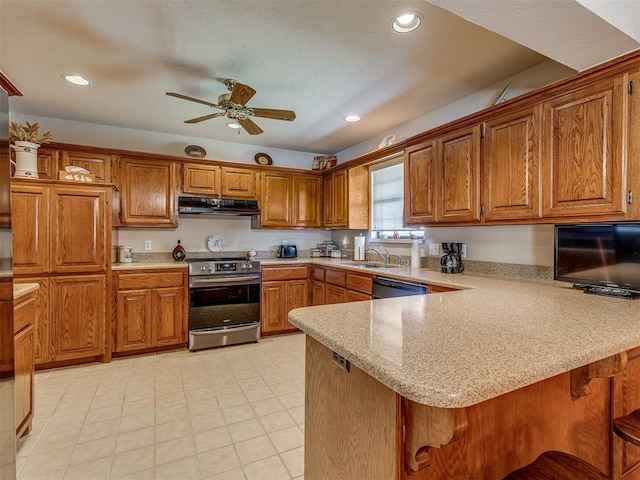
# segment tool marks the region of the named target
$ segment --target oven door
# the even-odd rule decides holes
[[[190,290],[189,331],[217,330],[250,325],[260,322],[260,276],[221,276],[213,278],[195,278],[190,281]]]

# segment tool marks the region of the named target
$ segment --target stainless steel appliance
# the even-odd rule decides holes
[[[373,278],[372,293],[373,299],[377,299],[399,297],[406,296],[427,294],[427,288],[425,285],[406,282],[388,278],[380,277]]]
[[[440,264],[441,264],[441,273],[460,273],[464,271],[464,265],[462,261],[462,248],[463,244],[461,243],[442,242],[441,247],[446,253],[441,258]]]
[[[178,204],[179,214],[212,215],[243,215],[248,216],[260,214],[257,200],[251,200],[225,199],[202,197],[186,197],[180,196]]]
[[[277,259],[278,258],[297,258],[297,247],[294,245],[279,245],[276,254]]]
[[[192,259],[186,258],[189,265],[189,350],[193,351],[208,348],[241,343],[256,342],[260,339],[260,299],[261,267],[259,261],[250,261],[245,258],[222,258]]]

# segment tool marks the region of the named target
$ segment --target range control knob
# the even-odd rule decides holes
[[[251,263],[246,261],[242,263],[241,268],[244,269],[251,269],[252,267]]]

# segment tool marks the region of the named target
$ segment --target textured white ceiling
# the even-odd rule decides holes
[[[0,0],[0,67],[25,95],[10,99],[12,112],[219,140],[322,153],[337,152],[375,136],[383,136],[397,126],[545,60],[544,56],[424,1],[387,0],[339,1],[283,1],[77,0]],[[167,97],[165,91],[174,91],[213,102],[227,89],[220,81],[232,77],[258,90],[248,106],[296,110],[297,118],[293,123],[267,119],[255,119],[265,133],[254,137],[228,129],[224,117],[193,125],[183,124],[183,120],[214,112],[207,106]],[[420,12],[424,23],[418,31],[403,35],[394,34],[390,27],[392,17],[408,9]],[[62,73],[81,73],[93,82],[90,88],[73,87],[61,79]],[[364,119],[356,124],[345,124],[344,115],[358,112]],[[541,27],[538,37],[547,34]]]

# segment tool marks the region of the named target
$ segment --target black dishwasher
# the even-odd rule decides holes
[[[426,285],[411,283],[387,278],[381,277],[377,277],[373,279],[372,293],[373,299],[377,299],[398,297],[416,295],[422,295],[427,293],[427,289]]]

